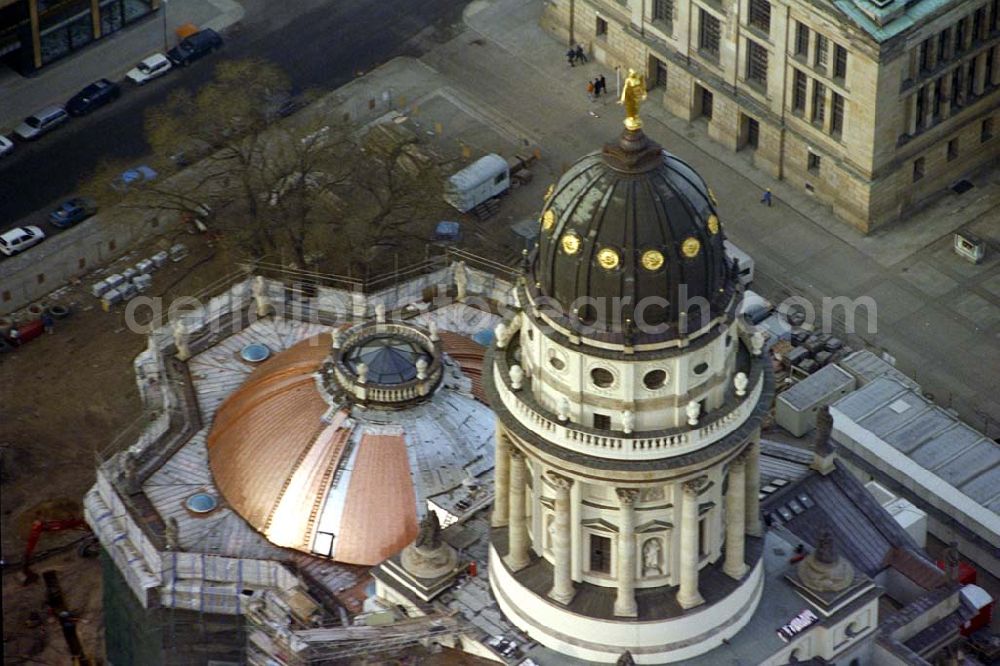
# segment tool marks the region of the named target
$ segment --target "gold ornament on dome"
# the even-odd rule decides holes
[[[720,226],[718,218],[716,215],[713,214],[708,217],[707,225],[709,232],[713,235],[718,234]]]
[[[714,207],[718,207],[718,202],[715,193],[709,186],[708,191],[708,196],[709,200]]]
[[[572,232],[568,232],[561,238],[561,245],[564,252],[569,255],[574,255],[579,251],[581,242],[579,236]]]
[[[681,251],[683,256],[690,259],[696,257],[700,251],[701,247],[700,241],[694,237],[689,237],[684,240],[681,246]]]
[[[641,257],[641,264],[646,270],[653,271],[659,270],[664,265],[664,257],[662,253],[656,250],[646,250]]]
[[[548,201],[552,196],[554,192],[555,188],[555,184],[550,184],[545,194],[545,200]]]
[[[643,76],[632,69],[628,69],[628,73],[623,82],[620,98],[618,103],[624,106],[626,118],[623,123],[627,129],[633,131],[639,130],[642,126],[642,121],[639,115],[641,104],[647,99],[646,84]]]
[[[613,270],[619,266],[620,260],[618,253],[614,249],[608,248],[602,248],[597,255],[597,263],[603,268],[607,270]]]
[[[555,220],[555,213],[550,209],[545,211],[542,217],[542,230],[549,231],[554,226]]]

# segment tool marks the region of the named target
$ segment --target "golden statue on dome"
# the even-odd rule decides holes
[[[639,130],[642,126],[642,121],[639,115],[640,105],[646,100],[647,96],[644,78],[641,74],[630,68],[628,74],[623,83],[619,104],[624,105],[626,116],[624,124],[628,130]]]

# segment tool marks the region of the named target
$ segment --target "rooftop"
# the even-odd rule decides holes
[[[994,545],[1000,545],[1000,446],[961,421],[949,411],[937,406],[909,387],[889,377],[882,377],[842,398],[831,407],[835,422],[835,439],[858,455],[882,461],[886,472],[911,487],[916,484],[920,492],[935,497],[944,511],[946,503],[975,520],[991,533]]]
[[[833,4],[849,19],[873,38],[877,43],[882,43],[905,32],[909,29],[920,25],[938,12],[951,6],[959,4],[959,0],[833,0]]]

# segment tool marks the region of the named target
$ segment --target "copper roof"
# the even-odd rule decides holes
[[[265,532],[269,522],[297,469],[327,428],[321,418],[329,407],[316,389],[313,374],[330,351],[330,339],[327,333],[304,340],[272,358],[253,371],[243,385],[224,402],[217,412],[207,443],[209,462],[216,485],[231,506],[258,530]]]
[[[416,504],[405,438],[401,435],[378,435],[366,434],[362,436],[351,476],[338,534],[335,543],[334,558],[341,562],[368,565],[375,565],[398,552],[417,536]]]
[[[464,335],[447,331],[440,331],[439,334],[443,349],[461,368],[464,374],[471,379],[473,396],[481,402],[487,404],[482,385],[483,362],[485,353],[485,348]]]

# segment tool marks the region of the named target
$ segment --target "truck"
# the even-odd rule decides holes
[[[727,257],[730,262],[734,259],[737,261],[738,277],[739,281],[744,287],[748,286],[752,283],[754,276],[754,261],[750,255],[728,240],[724,240],[724,246],[726,251]]]
[[[485,156],[448,178],[444,190],[444,200],[462,213],[468,212],[483,203],[506,192],[511,186],[510,169],[507,161],[499,155],[492,153]]]

